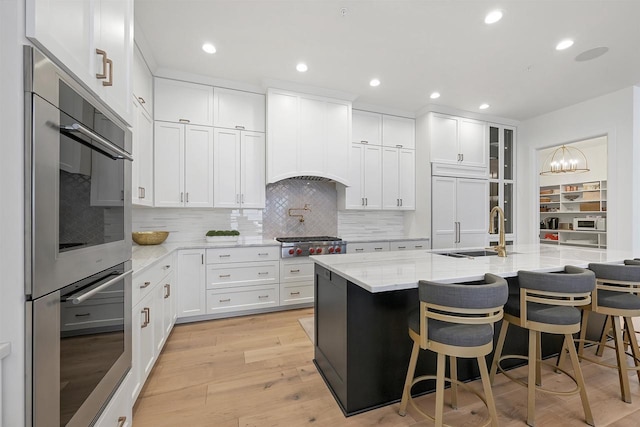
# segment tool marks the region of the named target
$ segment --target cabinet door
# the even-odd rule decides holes
[[[400,209],[407,210],[415,210],[415,150],[409,149],[398,149],[398,157],[399,165],[398,174]]]
[[[154,196],[155,206],[160,207],[178,207],[183,206],[184,196],[184,125],[164,122],[155,122],[154,155]]]
[[[153,121],[136,98],[132,100],[133,114],[133,128],[132,132],[133,142],[133,156],[134,160],[132,164],[132,203],[138,205],[153,206]]]
[[[376,242],[347,243],[347,253],[368,253],[390,251],[390,243],[387,241],[378,241]]]
[[[94,5],[94,48],[104,51],[111,63],[107,65],[108,70],[104,70],[103,56],[93,52],[95,62],[94,69],[96,74],[107,72],[107,78],[97,80],[96,86],[103,91],[98,93],[104,98],[109,106],[121,114],[127,122],[131,122],[131,106],[129,101],[132,90],[133,28],[133,1],[95,0]],[[111,83],[105,87],[104,83]]]
[[[206,312],[206,283],[205,274],[206,272],[204,260],[205,250],[180,250],[178,254],[177,301],[177,314],[179,318],[205,314]]]
[[[241,167],[241,143],[240,145],[241,132],[237,130],[214,128],[214,160],[213,179],[214,187],[213,191],[214,203],[214,208],[236,208],[240,206],[240,198],[241,190],[240,185]]]
[[[139,380],[142,387],[154,365],[156,353],[155,338],[156,331],[154,331],[154,325],[153,317],[162,313],[156,313],[155,298],[154,292],[150,292],[134,309],[134,321],[133,326],[139,329],[138,343],[134,343],[138,348],[139,360],[138,358]]]
[[[218,127],[250,131],[265,132],[265,96],[261,94],[221,88],[216,87],[214,90],[214,117],[213,126]]]
[[[432,249],[442,249],[454,247],[457,239],[456,232],[456,178],[448,177],[432,176],[432,183]]]
[[[155,92],[154,107],[155,119],[164,121],[213,126],[213,87],[204,85],[160,78],[155,78]]]
[[[131,398],[131,387],[133,380],[131,373],[129,373],[122,382],[104,410],[94,425],[94,427],[128,427],[132,426],[132,407],[134,402]]]
[[[190,207],[213,207],[213,128],[202,126],[187,125],[185,129],[184,157],[185,161],[184,172],[185,170],[184,186],[185,196],[184,198],[185,206]]]
[[[327,125],[326,102],[319,100],[302,97],[300,97],[300,116],[299,129],[300,135],[298,141],[298,170],[301,175],[317,175],[324,176],[323,172],[326,168],[326,134]],[[295,166],[290,169],[296,170]]]
[[[349,178],[350,186],[345,188],[345,209],[364,209],[364,152],[367,145],[359,143],[353,143],[351,146],[351,150],[349,158]]]
[[[381,145],[382,133],[382,114],[356,110],[352,110],[352,142],[357,143],[367,143],[373,145]]]
[[[134,96],[149,115],[153,114],[152,108],[153,104],[153,77],[141,53],[137,47],[134,47],[132,89]]]
[[[163,315],[163,333],[165,341],[168,337],[174,325],[176,317],[176,300],[174,291],[175,275],[172,271],[160,284],[160,286],[163,290],[162,295],[163,307],[162,311]]]
[[[348,159],[350,144],[350,127],[351,110],[350,106],[342,103],[326,102],[326,138],[323,145],[325,149],[324,157],[326,160],[325,176],[340,182],[348,182],[349,173],[348,170],[349,163]]]
[[[399,151],[397,148],[383,147],[382,152],[382,183],[383,209],[400,209],[399,178]]]
[[[430,127],[431,162],[448,163],[458,164],[459,152],[458,147],[458,122],[457,118],[449,116],[436,114],[431,114]]]
[[[242,207],[246,208],[259,209],[265,208],[265,195],[266,191],[265,176],[265,136],[263,133],[251,132],[241,132],[241,164],[240,168],[241,174],[240,180],[241,184],[241,199]]]
[[[267,154],[267,182],[272,183],[291,176],[289,172],[293,169],[292,165],[297,165],[297,150],[299,113],[298,100],[298,96],[291,94],[286,94],[274,92],[269,92],[267,97],[268,109],[268,133],[267,137],[268,141]]]
[[[382,145],[391,147],[415,149],[415,119],[394,116],[384,115],[382,117]]]
[[[459,143],[461,158],[461,163],[470,166],[474,166],[487,167],[489,153],[486,132],[486,123],[475,120],[461,118],[459,121]]]
[[[456,194],[456,218],[460,225],[459,238],[458,247],[482,247],[487,245],[488,241],[488,226],[489,222],[488,217],[489,212],[488,205],[488,200],[489,186],[488,181],[484,180],[458,178]]]
[[[165,293],[164,284],[164,280],[161,282],[156,284],[151,292],[153,299],[153,309],[150,317],[153,324],[154,337],[153,341],[154,345],[155,357],[159,355],[165,342],[164,315],[164,297]]]
[[[363,169],[364,167],[363,180],[364,189],[363,193],[365,209],[382,209],[382,146],[371,146],[367,144],[364,148]]]

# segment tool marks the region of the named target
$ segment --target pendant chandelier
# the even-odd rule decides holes
[[[587,159],[583,152],[577,148],[569,146],[562,145],[550,154],[543,163],[540,175],[549,175],[567,173],[581,173],[589,171]]]

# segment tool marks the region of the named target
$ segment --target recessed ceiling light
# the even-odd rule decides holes
[[[558,43],[556,47],[556,50],[564,50],[570,47],[574,44],[574,41],[570,39],[565,39]]]
[[[203,51],[207,53],[212,54],[216,52],[216,50],[215,46],[210,43],[206,43],[202,45],[202,47]]]
[[[304,63],[298,63],[296,67],[297,71],[302,72],[306,72],[308,70],[308,66]]]
[[[487,24],[492,24],[497,22],[502,19],[503,15],[502,11],[498,10],[496,10],[489,12],[486,16],[484,22]]]
[[[430,96],[431,99],[436,99],[440,97],[440,93],[438,92],[433,92]]]
[[[371,80],[369,84],[371,85],[369,86],[375,87],[379,86],[381,82],[380,81],[380,80],[375,78]]]
[[[485,103],[484,103],[479,106],[479,109],[483,110],[489,108],[490,106],[489,104]]]

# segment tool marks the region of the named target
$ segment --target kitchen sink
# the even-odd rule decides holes
[[[497,256],[499,252],[491,250],[484,250],[478,249],[480,250],[464,250],[456,251],[440,252],[436,252],[437,254],[457,258],[470,258],[490,256]],[[514,252],[507,252],[508,255]]]

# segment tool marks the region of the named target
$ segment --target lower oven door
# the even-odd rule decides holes
[[[33,398],[30,425],[35,426],[90,426],[94,424],[103,409],[131,367],[131,262],[128,261],[40,298],[27,303],[27,310],[31,325],[32,338],[28,356],[31,362],[31,378],[27,392]]]

